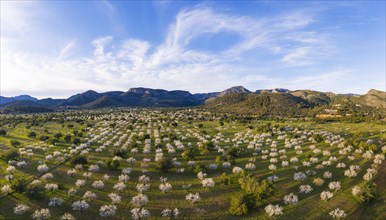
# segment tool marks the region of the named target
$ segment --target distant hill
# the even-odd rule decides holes
[[[265,93],[286,93],[290,92],[290,90],[281,88],[277,88],[273,89],[267,89],[257,90],[254,92],[258,94]]]
[[[307,112],[315,112],[312,114],[329,111],[333,109],[342,113],[350,115],[357,113],[363,115],[367,115],[372,108],[386,108],[386,93],[378,90],[370,90],[366,95],[344,94],[334,94],[330,92],[322,92],[310,90],[296,90],[292,91],[282,88],[256,90],[252,92],[242,86],[235,86],[220,92],[202,93],[192,94],[187,91],[176,90],[172,91],[139,87],[130,89],[125,92],[121,91],[112,91],[101,93],[91,90],[71,96],[66,99],[56,99],[48,98],[39,100],[27,95],[12,97],[1,97],[0,111],[5,112],[25,112],[50,111],[60,109],[92,109],[120,107],[188,107],[201,105],[205,108],[238,113],[243,113],[261,115],[290,116],[303,115]],[[361,106],[367,106],[363,109]]]
[[[89,103],[103,96],[103,95],[91,90],[86,91],[86,92],[74,95],[70,97],[64,101],[58,104],[59,106],[64,107],[78,107],[85,104]]]
[[[4,104],[9,103],[14,101],[25,100],[36,101],[39,99],[30,96],[28,95],[20,95],[18,96],[12,97],[8,97],[0,96],[0,104]]]
[[[321,92],[310,90],[297,90],[290,92],[290,94],[295,96],[307,100],[310,104],[315,105],[323,105],[328,104],[331,102],[331,98],[332,94]]]
[[[205,104],[205,108],[227,112],[243,114],[248,114],[264,116],[272,115],[273,116],[280,116],[284,117],[291,116],[297,116],[302,115],[302,111],[303,109],[311,107],[310,103],[306,100],[292,95],[287,93],[264,93],[260,94],[252,93],[234,93],[216,99],[208,100]]]
[[[365,105],[375,107],[382,108],[386,108],[386,92],[373,89],[370,89],[365,95],[361,96],[360,97],[360,102]]]
[[[27,100],[17,100],[12,102],[3,104],[0,105],[0,109],[2,109],[2,112],[7,113],[28,113],[47,112],[52,111],[52,110],[41,105],[35,101]]]
[[[232,87],[221,92],[216,96],[218,97],[222,97],[229,94],[240,93],[250,93],[252,92],[248,90],[242,86],[234,86],[236,87]]]

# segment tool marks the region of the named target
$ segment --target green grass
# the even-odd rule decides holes
[[[149,198],[149,203],[145,206],[152,214],[151,219],[159,219],[164,208],[178,208],[181,213],[180,219],[269,219],[264,210],[264,206],[256,207],[245,216],[233,216],[228,213],[231,198],[241,190],[235,179],[230,186],[223,186],[219,185],[220,175],[225,172],[233,177],[232,169],[222,169],[220,165],[217,170],[208,170],[208,177],[215,179],[216,185],[213,189],[204,189],[199,180],[181,156],[182,151],[178,151],[171,157],[183,162],[184,173],[177,173],[175,168],[166,173],[161,173],[155,169],[154,136],[152,132],[152,150],[150,154],[142,154],[143,141],[140,145],[139,152],[135,155],[128,153],[138,159],[135,166],[128,164],[125,159],[121,161],[120,170],[111,170],[104,166],[87,181],[86,186],[80,188],[75,196],[67,197],[67,190],[72,187],[77,179],[84,179],[82,174],[88,170],[86,165],[84,172],[79,172],[72,177],[67,175],[67,171],[74,167],[68,162],[60,163],[53,161],[46,161],[47,166],[55,168],[50,171],[55,177],[48,182],[60,183],[64,189],[53,192],[45,192],[42,198],[36,199],[30,199],[23,193],[13,193],[0,199],[0,215],[7,219],[28,219],[34,210],[40,208],[49,208],[54,220],[69,211],[78,219],[102,219],[99,215],[99,207],[110,203],[108,196],[117,180],[121,170],[126,167],[132,167],[133,171],[125,191],[119,193],[122,197],[122,201],[118,206],[116,219],[125,219],[130,218],[131,198],[137,194],[135,187],[138,177],[142,175],[140,161],[145,158],[151,158],[147,174],[151,180],[151,188],[145,193]],[[361,204],[356,201],[351,194],[351,188],[360,182],[367,169],[371,164],[373,160],[367,160],[359,156],[353,161],[349,161],[346,156],[339,155],[336,146],[330,146],[323,142],[316,144],[320,150],[330,150],[331,154],[347,165],[356,164],[361,165],[361,170],[356,178],[348,178],[343,175],[345,169],[336,168],[337,162],[320,170],[315,169],[316,165],[329,158],[329,156],[318,155],[319,162],[308,168],[302,166],[301,162],[307,160],[307,155],[313,152],[307,147],[313,144],[307,141],[301,144],[304,153],[298,156],[293,149],[284,148],[284,141],[279,141],[278,148],[287,150],[287,160],[296,155],[299,159],[297,171],[292,166],[286,167],[281,167],[279,158],[278,169],[273,173],[281,178],[274,185],[274,194],[267,202],[282,205],[284,214],[277,219],[331,219],[328,213],[337,207],[345,210],[349,219],[384,219],[385,195],[385,162],[381,167],[375,181],[378,185],[378,195],[373,203]],[[73,121],[62,123],[52,121],[27,128],[28,123],[19,123],[14,126],[7,124],[7,135],[0,138],[0,147],[2,151],[11,149],[10,140],[19,140],[24,148],[29,145],[48,146],[51,144],[42,142],[37,138],[27,138],[29,131],[37,132],[37,137],[44,135],[52,136],[57,133],[70,134],[75,130],[81,131],[86,128],[85,124],[80,124]],[[236,133],[241,132],[244,137],[248,130],[245,124],[233,122],[227,123],[220,127],[218,121],[207,120],[203,121],[194,120],[192,124],[180,121],[178,127],[169,127],[164,123],[156,123],[164,126],[165,134],[178,132],[185,137],[190,130],[200,135],[204,130],[212,139],[219,131],[224,135],[224,139],[230,139],[230,144],[220,140],[219,147],[232,146]],[[291,122],[281,123],[271,122],[272,124],[287,125],[316,131],[320,130],[329,131],[343,136],[367,132],[366,138],[385,138],[385,129],[383,125],[367,123],[338,123],[316,124],[312,122]],[[118,139],[124,134],[132,134],[126,127],[131,124],[130,115],[128,120],[116,119],[109,119],[119,124],[108,133],[106,140],[111,140],[114,136],[118,137],[108,145],[108,149],[100,153],[94,151],[102,144],[94,142],[90,147],[89,161],[88,165],[106,161],[112,155],[111,150]],[[64,142],[63,136],[57,145],[47,148],[46,152],[33,150],[34,154],[31,158],[23,157],[29,166],[14,172],[15,178],[25,175],[31,179],[40,175],[36,168],[41,160],[45,162],[45,155],[57,151],[66,150],[72,144]],[[251,173],[258,178],[265,178],[273,174],[268,169],[269,159],[263,161],[261,153],[256,156],[252,156],[253,150],[246,150],[242,157],[236,159],[236,166],[244,167],[250,158],[255,158],[256,169]],[[324,185],[319,187],[314,185],[311,176],[301,183],[293,180],[293,172],[305,172],[309,168],[317,171],[316,177],[322,177],[325,170],[333,172],[333,178],[326,181]],[[219,153],[215,152],[200,156],[197,146],[198,139],[192,135],[181,141],[186,147],[190,141],[195,149],[195,161],[207,165],[214,162]],[[97,194],[98,198],[89,203],[91,209],[81,212],[71,210],[71,203],[80,199],[86,190],[91,190]],[[341,181],[342,189],[335,193],[333,198],[327,202],[321,200],[319,196],[322,191],[327,190],[329,181]],[[173,188],[170,192],[163,194],[158,188],[160,176],[167,177]],[[299,196],[299,204],[290,206],[284,205],[283,196],[292,192]],[[30,211],[20,216],[13,215],[13,208],[19,203],[25,203],[31,207]],[[105,183],[105,189],[96,190],[91,187],[93,181],[101,179],[105,173],[112,177]],[[95,121],[87,118],[87,122],[95,123],[97,134],[102,130],[109,127],[101,117],[96,117]],[[199,203],[191,204],[185,201],[185,196],[190,192],[194,193],[199,192],[202,199]],[[7,184],[4,176],[8,174],[6,170],[7,164],[3,159],[0,163],[0,186]],[[54,196],[64,198],[64,204],[59,207],[48,207],[49,198]],[[299,185],[310,184],[314,189],[310,194],[304,195],[298,192]],[[141,124],[132,125],[138,128],[137,135],[141,130],[146,133],[148,125],[141,120]],[[245,138],[248,142],[253,140],[253,136],[260,133],[253,129],[250,135]],[[137,120],[146,113],[132,112]],[[189,191],[182,189],[182,185],[193,184]],[[266,121],[250,124],[255,127]],[[83,139],[91,138],[86,131]],[[194,127],[200,123],[204,124],[202,128]],[[244,143],[239,146],[245,149],[248,144]],[[269,145],[264,144],[262,149],[269,149]],[[197,207],[205,211],[201,213],[197,212]],[[102,116],[111,117],[111,112]],[[73,124],[74,128],[69,128],[67,124]],[[153,123],[158,119],[153,116]],[[169,155],[164,149],[164,156]],[[78,117],[86,116],[80,113]],[[152,130],[158,127],[153,125]],[[128,136],[123,141],[128,141]]]

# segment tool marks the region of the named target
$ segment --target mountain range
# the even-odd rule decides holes
[[[243,108],[244,105],[239,103],[248,103],[248,106],[263,107],[268,111],[272,108],[278,111],[287,111],[291,105],[291,109],[302,108],[311,108],[317,106],[330,104],[338,100],[343,101],[348,100],[353,101],[358,104],[380,108],[386,108],[386,92],[371,89],[366,95],[344,94],[336,94],[328,92],[321,92],[310,90],[298,90],[292,91],[280,88],[251,91],[241,86],[235,86],[220,92],[190,94],[188,91],[177,90],[169,91],[161,89],[141,88],[132,88],[125,92],[121,91],[112,91],[101,93],[91,90],[71,96],[66,99],[55,99],[49,98],[41,99],[37,99],[28,95],[24,95],[13,97],[4,97],[0,96],[0,110],[5,113],[10,112],[33,112],[50,111],[64,109],[96,109],[108,107],[186,107],[203,105],[209,108],[215,106],[229,108]]]

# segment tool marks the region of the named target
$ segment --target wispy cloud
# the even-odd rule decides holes
[[[77,44],[75,39],[72,39],[72,40],[65,44],[63,48],[60,51],[58,57],[59,60],[64,59],[66,59],[70,57],[75,53],[73,49],[76,48]]]
[[[97,2],[97,4],[99,4],[100,11],[105,15],[110,23],[111,27],[115,33],[116,34],[123,35],[121,34],[125,33],[125,28],[123,25],[121,21],[122,20],[121,17],[122,16],[115,6],[110,2],[106,0],[102,0]]]
[[[175,20],[168,28],[168,33],[163,43],[157,45],[143,39],[135,39],[117,40],[112,36],[103,36],[90,41],[93,48],[92,55],[76,57],[74,52],[81,46],[74,38],[58,49],[59,53],[56,60],[48,55],[21,52],[9,47],[2,48],[3,57],[1,61],[2,85],[2,90],[15,94],[21,86],[31,94],[37,94],[44,90],[48,94],[63,90],[62,97],[72,93],[92,89],[101,91],[112,90],[125,90],[131,87],[141,86],[170,89],[183,89],[195,92],[218,91],[237,84],[245,85],[251,89],[256,89],[269,86],[276,87],[292,87],[303,86],[324,90],[332,85],[340,78],[351,73],[347,70],[339,70],[308,76],[302,76],[296,77],[271,75],[272,71],[266,71],[257,65],[244,62],[252,53],[274,57],[270,63],[276,66],[306,66],[314,64],[333,51],[334,46],[327,34],[316,30],[311,31],[306,28],[315,22],[317,14],[303,11],[292,11],[274,16],[257,18],[253,17],[230,15],[224,12],[220,13],[212,8],[203,6],[199,6],[192,8],[184,9],[178,13]],[[240,39],[222,51],[212,52],[198,50],[191,46],[192,42],[202,35],[232,33],[239,35]],[[116,9],[112,4],[102,0],[108,16],[113,16]],[[111,17],[112,21],[117,18]]]

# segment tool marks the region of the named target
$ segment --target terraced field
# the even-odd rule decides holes
[[[354,219],[385,219],[385,157],[385,125],[367,123],[357,124],[343,123],[317,124],[309,122],[274,122],[253,120],[246,124],[238,120],[224,120],[219,114],[194,110],[144,110],[129,110],[72,112],[32,115],[1,115],[3,134],[0,138],[2,157],[0,164],[0,216],[5,219],[157,219],[165,218],[188,219],[319,219],[343,218]]]

